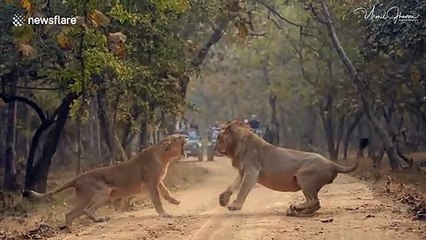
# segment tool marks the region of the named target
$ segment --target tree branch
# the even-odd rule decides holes
[[[319,16],[318,13],[317,13],[315,8],[312,3],[308,3],[310,4],[305,5],[305,9],[308,10],[310,10],[312,14],[316,19],[316,20],[322,24],[327,24],[327,21]]]
[[[19,89],[32,90],[49,91],[59,90],[61,88],[57,88],[41,87],[35,87],[21,86],[5,85],[8,87],[13,87]]]
[[[262,5],[272,13],[280,19],[294,26],[302,28],[303,26],[292,21],[291,21],[284,17],[276,10],[271,6],[268,5],[265,1],[261,0],[257,0],[255,1]]]
[[[38,104],[31,100],[27,98],[20,96],[11,96],[7,94],[3,93],[0,93],[0,98],[6,103],[13,101],[16,101],[24,103],[28,105],[33,108],[38,115],[40,119],[41,123],[42,122],[46,121],[46,116],[41,108]]]
[[[62,102],[66,102],[70,101],[71,102],[77,99],[77,98],[81,95],[73,92],[72,92],[70,93],[69,93],[65,96],[64,97],[62,101]],[[61,110],[61,105],[54,111],[52,116],[48,116],[49,119],[52,120],[56,118],[60,112]]]
[[[293,48],[296,52],[299,58],[298,61],[299,59],[300,70],[304,79],[310,84],[313,86],[315,85],[315,83],[310,76],[306,71],[305,67],[304,66],[304,61],[301,47],[300,49],[296,46],[295,42],[294,44],[290,38],[289,34],[287,34],[288,41]]]
[[[256,33],[258,32],[250,32],[246,35],[250,36],[261,37],[266,35],[266,32]]]
[[[206,43],[199,51],[196,58],[192,60],[191,65],[194,67],[198,67],[202,64],[208,53],[211,47],[212,46],[220,40],[222,36],[224,31],[228,25],[232,18],[227,17],[225,16],[221,16],[217,21],[216,27],[213,28],[214,30],[212,34]]]

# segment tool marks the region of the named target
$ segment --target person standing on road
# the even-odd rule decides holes
[[[244,119],[244,124],[248,127],[250,127],[249,120],[248,119]]]
[[[254,129],[258,129],[260,128],[260,124],[259,120],[258,120],[256,115],[253,114],[250,121],[249,122],[251,128]]]

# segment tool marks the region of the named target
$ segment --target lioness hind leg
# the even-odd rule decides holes
[[[102,222],[107,221],[111,218],[107,217],[101,217],[99,216],[95,213],[97,209],[107,204],[108,202],[111,190],[106,188],[101,190],[96,191],[96,193],[93,197],[92,201],[91,202],[84,210],[84,214],[90,219],[95,222]]]
[[[71,227],[74,219],[78,218],[79,217],[84,214],[84,209],[89,205],[89,201],[83,201],[83,200],[79,202],[77,206],[70,211],[65,215],[65,222],[68,227]]]
[[[91,200],[93,196],[93,193],[77,187],[76,192],[76,204],[74,208],[65,215],[65,221],[66,227],[71,227],[73,223],[73,220],[79,217],[84,214],[84,209],[88,207],[90,204]]]
[[[84,207],[77,207],[75,208],[66,214],[65,218],[65,222],[68,227],[71,227],[74,219],[79,217],[84,214]]]
[[[84,214],[90,219],[94,222],[104,222],[110,220],[110,218],[108,217],[101,217],[99,216],[94,212],[89,209],[84,209]]]

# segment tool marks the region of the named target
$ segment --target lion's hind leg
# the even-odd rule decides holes
[[[319,190],[326,184],[322,184],[322,177],[317,177],[313,174],[309,175],[310,174],[305,174],[297,176],[297,181],[302,190],[305,197],[305,202],[297,204],[292,204],[287,211],[287,215],[293,216],[299,213],[306,214],[310,214],[315,212],[321,208],[320,203],[318,196]]]

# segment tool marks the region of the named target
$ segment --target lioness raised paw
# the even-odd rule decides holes
[[[181,201],[178,200],[174,198],[170,198],[172,199],[168,199],[167,201],[172,204],[177,205],[179,205]]]
[[[220,206],[224,207],[229,203],[230,199],[230,197],[232,193],[226,191],[222,193],[219,196],[219,202]]]
[[[241,210],[242,206],[234,202],[232,203],[231,204],[227,206],[228,210],[232,211]]]

